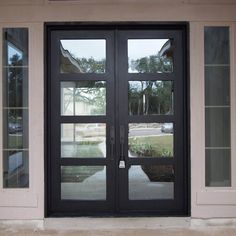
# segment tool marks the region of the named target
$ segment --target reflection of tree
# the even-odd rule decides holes
[[[82,71],[82,73],[104,73],[105,71],[105,59],[99,60],[95,60],[95,59],[91,57],[92,58],[78,58],[76,59]]]
[[[9,67],[8,72],[8,106],[12,108],[17,107],[22,107],[23,96],[22,89],[23,91],[22,85],[23,87],[23,75],[22,64],[22,60],[18,54],[14,54],[10,59]],[[22,116],[22,112],[19,108],[15,110],[11,109],[9,112],[11,117],[20,117]]]
[[[22,60],[18,54],[14,54],[10,59],[10,62],[8,74],[9,98],[9,106],[12,107],[21,107],[22,105],[22,81],[23,76],[22,67]]]
[[[105,86],[104,82],[100,82],[86,81],[86,86],[83,87],[83,86],[77,88],[75,94],[75,102],[82,102],[86,104],[90,105],[94,107],[92,111],[90,112],[93,114],[103,114],[105,113],[106,101],[106,94]]]
[[[143,114],[166,114],[172,112],[172,83],[169,81],[136,81],[130,82],[129,93],[129,108],[130,114],[136,115]],[[131,68],[132,72],[143,73],[164,73],[173,71],[172,50],[166,50],[161,53],[159,52],[155,55],[153,55],[134,60],[131,60]]]
[[[152,55],[148,57],[144,57],[136,60],[131,60],[131,67],[132,71],[140,73],[155,73],[172,72],[172,59],[165,56],[161,56],[159,53],[156,55]]]
[[[76,105],[76,103],[80,103],[88,105],[92,107],[91,114],[101,115],[99,114],[105,114],[106,104],[106,94],[105,83],[102,81],[96,82],[92,81],[88,81],[80,82],[82,81],[78,82],[75,82],[75,87],[73,88],[67,88],[68,91],[69,89],[69,94],[71,95],[68,100],[67,98],[65,102],[64,100],[64,109],[67,110],[70,105],[73,100]]]
[[[129,110],[131,115],[152,114],[165,114],[172,113],[172,83],[169,81],[132,81],[134,82],[130,82],[129,91]]]

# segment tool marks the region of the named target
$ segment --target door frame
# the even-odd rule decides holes
[[[62,214],[53,214],[49,211],[51,198],[50,193],[51,186],[50,185],[50,169],[51,165],[49,156],[50,154],[50,126],[51,122],[50,117],[50,79],[49,81],[51,71],[50,64],[50,39],[51,31],[56,30],[73,30],[77,29],[104,30],[115,29],[115,27],[132,30],[132,29],[145,30],[149,29],[153,30],[156,26],[159,29],[166,29],[173,30],[175,29],[182,30],[183,34],[183,44],[186,45],[183,49],[183,70],[184,79],[183,77],[184,105],[183,103],[184,112],[183,117],[185,126],[184,128],[183,137],[185,145],[183,161],[186,168],[184,171],[184,178],[185,188],[184,195],[185,209],[183,214],[178,214],[178,216],[190,216],[191,212],[190,210],[191,202],[190,178],[191,174],[190,165],[190,93],[189,70],[189,24],[186,22],[145,22],[119,22],[115,23],[107,22],[73,22],[55,23],[45,23],[44,28],[44,34],[45,46],[44,50],[45,54],[44,61],[44,79],[44,117],[44,136],[45,178],[45,217],[56,216],[65,216]],[[157,215],[161,215],[163,214],[152,212],[125,212],[114,215],[116,216],[134,216]],[[89,215],[97,215],[101,216],[106,215],[113,215],[115,214],[107,213],[89,213]],[[169,215],[166,211],[164,215]],[[79,214],[75,215],[79,217]]]

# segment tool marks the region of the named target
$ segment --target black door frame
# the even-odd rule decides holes
[[[50,82],[49,80],[51,72],[50,67],[50,60],[51,60],[49,51],[50,49],[50,35],[53,30],[73,30],[77,29],[104,30],[114,29],[118,28],[122,30],[145,30],[149,29],[152,30],[157,29],[182,30],[183,48],[183,63],[184,67],[183,70],[184,80],[183,89],[184,99],[183,110],[184,108],[183,123],[184,127],[183,136],[185,145],[184,158],[184,165],[188,168],[183,172],[184,186],[184,210],[182,212],[176,212],[176,214],[172,212],[152,212],[138,211],[132,212],[132,211],[120,213],[115,215],[164,215],[190,215],[190,161],[189,157],[190,149],[190,136],[189,113],[189,82],[187,78],[189,73],[188,54],[188,23],[184,22],[176,23],[160,23],[152,22],[144,23],[140,22],[130,23],[99,23],[95,22],[91,23],[84,22],[82,23],[46,23],[45,26],[45,216],[63,216],[68,214],[52,214],[49,209],[51,205],[50,190],[51,189],[50,182],[51,178],[50,174],[51,164],[49,156],[51,151],[50,148],[50,123],[51,125],[50,114],[51,110],[50,103]],[[114,212],[103,212],[101,213],[97,213],[87,212],[88,215],[114,215]],[[81,214],[69,214],[72,216]],[[84,212],[80,215],[86,215]]]

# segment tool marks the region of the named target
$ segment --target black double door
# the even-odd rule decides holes
[[[187,215],[188,207],[186,137],[186,125],[185,52],[185,30],[183,26],[135,26],[131,27],[125,26],[62,26],[48,26],[47,31],[48,68],[47,85],[47,138],[47,205],[48,215],[60,216],[106,214],[130,214]]]

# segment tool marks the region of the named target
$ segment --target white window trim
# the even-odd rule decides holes
[[[43,218],[44,211],[44,144],[43,146],[44,138],[43,136],[44,132],[43,119],[44,121],[44,104],[43,83],[44,79],[43,70],[43,41],[43,24],[35,23],[26,24],[22,23],[5,23],[0,25],[0,80],[0,91],[2,91],[2,42],[3,44],[2,36],[3,28],[28,28],[29,50],[28,90],[29,98],[29,142],[29,188],[3,188],[3,169],[2,162],[3,158],[2,153],[3,148],[2,115],[2,96],[0,96],[0,219],[2,219],[5,214],[5,218],[17,218],[17,212],[14,217],[10,212],[6,214],[8,208],[16,207],[16,212],[19,211],[19,216],[22,215],[22,218]]]
[[[190,32],[191,37],[190,56],[191,60],[190,65],[191,81],[190,85],[191,103],[191,161],[192,182],[191,185],[192,201],[193,205],[229,205],[236,204],[236,108],[235,104],[236,100],[236,75],[235,64],[236,52],[235,48],[236,42],[236,22],[195,22],[191,23]],[[204,86],[205,82],[204,73],[204,26],[228,26],[230,29],[230,86],[231,108],[231,187],[206,187],[205,184],[205,103]]]

